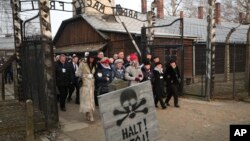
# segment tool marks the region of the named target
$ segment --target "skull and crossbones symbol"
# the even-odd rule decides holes
[[[146,99],[144,98],[138,101],[138,99],[136,93],[133,89],[126,89],[121,93],[120,100],[121,105],[123,109],[123,110],[114,109],[113,114],[114,116],[118,115],[125,114],[125,116],[117,121],[117,125],[120,126],[125,119],[129,117],[130,118],[132,119],[133,118],[136,116],[136,113],[141,113],[139,112],[146,114],[148,113],[148,108],[146,107],[140,110],[138,110],[142,105],[146,104]]]

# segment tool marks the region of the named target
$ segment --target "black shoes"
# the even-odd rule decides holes
[[[69,103],[72,99],[73,98],[68,98],[67,100]]]
[[[74,103],[79,105],[81,103],[78,101],[74,101],[76,102]]]
[[[65,112],[66,110],[66,108],[61,108],[60,107],[61,111]]]
[[[166,106],[162,106],[162,109],[166,109],[168,107]],[[158,105],[155,105],[156,108],[158,108]]]
[[[180,107],[178,104],[174,106],[177,108],[181,108]]]
[[[181,107],[177,104],[175,104],[176,109],[177,108],[179,108]],[[171,105],[167,102],[165,102],[167,106],[169,106]]]

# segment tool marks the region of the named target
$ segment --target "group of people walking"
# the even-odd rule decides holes
[[[85,58],[79,60],[75,54],[68,60],[64,54],[55,57],[56,82],[59,93],[58,98],[60,104],[60,111],[66,111],[66,100],[71,101],[72,93],[76,90],[76,96],[75,103],[80,105],[79,111],[85,114],[85,118],[90,121],[94,121],[93,112],[94,114],[95,106],[99,105],[97,98],[97,96],[102,95],[109,92],[109,84],[115,79],[119,79],[125,81],[129,81],[129,86],[134,85],[144,81],[151,81],[153,90],[153,95],[156,107],[158,107],[158,102],[160,102],[162,109],[166,109],[167,106],[170,106],[169,102],[172,96],[174,97],[174,107],[180,107],[178,103],[179,87],[181,80],[179,70],[174,59],[169,62],[165,69],[163,69],[163,66],[158,57],[152,58],[152,55],[148,54],[144,62],[140,65],[138,57],[136,53],[132,53],[125,58],[124,52],[120,52],[116,54],[111,58],[105,57],[103,52],[99,52],[97,56],[92,52],[88,53],[85,53]],[[167,97],[165,101],[163,99],[165,92],[165,83],[167,90]]]

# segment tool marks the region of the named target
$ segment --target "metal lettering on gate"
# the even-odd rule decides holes
[[[68,12],[72,12],[74,11],[70,8],[67,7],[74,7],[75,9],[80,8],[90,7],[103,14],[119,16],[123,16],[128,17],[141,21],[146,21],[145,18],[139,19],[139,16],[137,15],[141,14],[140,12],[133,10],[125,8],[119,7],[114,7],[105,5],[102,3],[96,0],[87,0],[85,3],[84,0],[77,0],[73,2],[68,2],[53,0],[49,0],[49,9],[52,10],[63,11]],[[37,6],[38,1],[36,0],[21,0],[23,1],[19,1],[20,5],[19,9],[19,12],[31,11],[35,10],[39,10],[39,7]],[[108,14],[108,11],[112,11],[112,14]],[[22,5],[26,5],[26,8],[22,7]],[[31,7],[27,7],[28,4]]]

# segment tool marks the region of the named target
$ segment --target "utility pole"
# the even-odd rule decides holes
[[[47,128],[52,128],[57,126],[58,120],[58,119],[57,96],[55,92],[55,74],[53,56],[52,36],[51,29],[50,15],[49,0],[39,0],[39,17],[40,21],[41,37],[41,43],[43,51],[44,69],[44,75],[43,79],[45,80],[44,83],[45,89],[44,91],[46,95],[46,99],[47,103],[46,107],[45,112],[48,112],[44,115],[46,115],[45,119],[46,119]]]
[[[207,36],[206,55],[206,72],[205,89],[205,94],[208,101],[210,101],[213,96],[214,90],[214,82],[215,64],[215,27],[216,27],[215,20],[215,0],[208,0],[208,5],[209,3],[208,9],[208,13],[207,20],[208,24],[207,31],[208,35]]]
[[[19,0],[11,0],[12,11],[13,15],[13,25],[14,33],[15,49],[16,59],[16,63],[14,67],[14,89],[15,97],[18,97],[20,101],[21,100],[24,100],[23,90],[22,87],[22,83],[21,60],[20,54],[21,50],[22,38],[22,31],[21,24],[22,26],[22,21],[20,17],[19,8],[20,10],[20,4]]]

